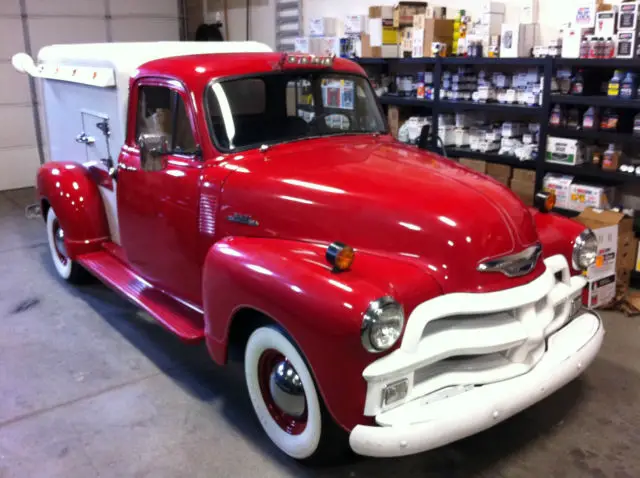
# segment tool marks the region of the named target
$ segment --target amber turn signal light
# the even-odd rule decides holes
[[[556,201],[556,196],[554,192],[538,192],[535,197],[535,201],[534,201],[536,208],[542,212],[546,213],[551,211],[555,207]]]
[[[327,247],[326,255],[326,259],[336,272],[348,270],[352,265],[355,255],[353,248],[345,244],[338,242],[334,242]]]

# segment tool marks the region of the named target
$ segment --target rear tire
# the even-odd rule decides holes
[[[278,328],[271,326],[257,328],[250,336],[246,346],[244,364],[247,387],[254,410],[265,432],[276,446],[290,457],[317,465],[334,463],[347,456],[348,449],[348,434],[336,425],[323,403],[317,391],[316,384],[304,358],[290,339]],[[289,395],[276,385],[274,377],[279,365],[297,376],[293,383],[298,385],[298,390],[305,398],[302,406],[300,395]],[[283,406],[287,411],[279,407],[276,403]],[[286,372],[283,376],[292,376]]]
[[[59,276],[70,283],[79,284],[87,282],[89,275],[77,262],[73,261],[67,257],[66,249],[63,244],[64,242],[64,232],[60,225],[57,217],[53,208],[49,208],[46,222],[48,241],[53,263]]]

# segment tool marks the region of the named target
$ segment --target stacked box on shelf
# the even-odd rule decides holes
[[[393,12],[394,10],[392,6],[371,6],[369,9],[369,44],[371,57],[378,58],[395,58],[399,56],[399,34],[398,29],[393,26]]]
[[[483,160],[477,160],[466,158],[460,158],[459,163],[463,165],[480,173],[485,174],[487,173],[487,162]]]
[[[517,168],[513,168],[513,176],[510,183],[510,188],[527,206],[533,206],[535,193],[535,185],[536,175],[535,171],[533,171]]]
[[[487,163],[487,174],[496,180],[508,187],[511,181],[512,169],[510,166],[499,164]]]

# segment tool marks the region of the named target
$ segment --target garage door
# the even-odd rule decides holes
[[[33,186],[35,175],[43,154],[46,160],[46,132],[38,127],[43,123],[40,118],[37,125],[33,118],[41,117],[36,100],[32,100],[29,78],[14,71],[9,61],[13,54],[24,50],[36,58],[40,48],[48,44],[119,41],[144,41],[179,40],[181,20],[178,0],[0,0],[0,93],[0,190]]]

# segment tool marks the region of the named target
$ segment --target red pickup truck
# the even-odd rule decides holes
[[[88,271],[132,301],[185,341],[205,341],[212,358],[221,365],[227,362],[231,347],[243,351],[247,387],[255,412],[270,439],[286,454],[297,459],[328,460],[345,447],[368,456],[400,456],[432,449],[486,429],[535,403],[578,376],[597,355],[604,333],[599,316],[582,308],[583,271],[594,262],[598,245],[593,233],[577,223],[549,212],[549,197],[542,195],[539,209],[527,208],[510,190],[494,180],[437,155],[398,143],[390,134],[375,95],[361,66],[340,58],[273,53],[263,45],[251,43],[54,45],[41,50],[37,65],[23,53],[14,57],[15,68],[42,79],[49,161],[37,172],[37,192],[55,266],[62,279],[80,283]]]

